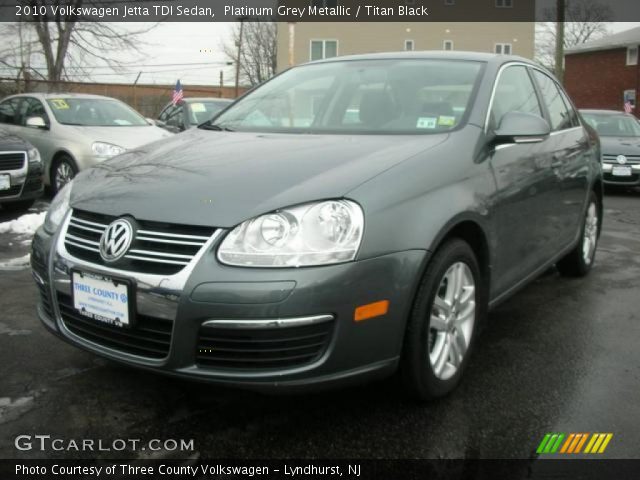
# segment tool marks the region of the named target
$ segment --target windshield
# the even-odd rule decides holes
[[[597,114],[583,113],[582,115],[585,121],[597,131],[602,136],[631,137],[640,136],[640,125],[636,119],[625,115]]]
[[[56,119],[59,123],[67,125],[92,126],[106,126],[110,127],[127,126],[147,126],[148,124],[144,118],[134,110],[123,103],[114,99],[86,98],[78,98],[68,97],[64,98],[47,99],[47,102],[53,112]]]
[[[253,91],[215,119],[215,127],[232,130],[267,132],[317,133],[437,133],[454,129],[463,122],[483,63],[468,61],[414,59],[406,60],[381,60],[347,61],[312,64],[293,68]]]
[[[191,125],[198,125],[213,118],[214,115],[230,104],[230,102],[210,101],[195,101],[189,103],[190,121]]]

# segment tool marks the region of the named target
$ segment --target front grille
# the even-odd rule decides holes
[[[625,155],[627,159],[627,165],[640,165],[640,155]],[[602,160],[603,163],[612,164],[618,164],[617,159],[618,155],[603,155]]]
[[[200,367],[221,369],[250,370],[286,369],[307,365],[319,359],[327,349],[333,328],[333,321],[297,327],[254,329],[234,329],[203,325],[199,333],[196,354],[197,363]]]
[[[0,153],[0,171],[7,170],[19,170],[23,168],[25,164],[26,160],[26,154],[22,152],[14,153]]]
[[[7,197],[16,196],[20,194],[22,189],[22,185],[15,185],[8,188],[10,189],[4,190],[0,190],[0,197]]]
[[[138,226],[135,238],[127,254],[117,263],[107,264],[103,261],[99,253],[100,238],[106,228],[116,217],[82,211],[74,209],[65,237],[65,246],[68,252],[77,258],[99,265],[143,273],[172,275],[180,271],[190,262],[215,232],[215,228],[182,225],[136,220]]]
[[[171,341],[172,321],[137,314],[133,328],[122,328],[95,321],[80,314],[73,308],[71,297],[58,292],[57,298],[61,316],[66,328],[76,335],[80,337],[100,345],[131,354],[156,359],[164,358],[168,356]]]

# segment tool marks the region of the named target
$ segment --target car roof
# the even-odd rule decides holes
[[[218,102],[229,103],[233,101],[232,99],[216,97],[191,97],[187,98],[183,98],[183,101],[187,103],[196,102]]]
[[[48,93],[36,92],[30,93],[23,93],[14,95],[11,97],[33,97],[45,100],[48,99],[52,99],[64,97],[65,98],[85,98],[104,99],[117,100],[116,98],[99,95],[81,93],[65,92]]]
[[[350,55],[337,57],[311,62],[309,63],[329,63],[339,61],[352,61],[365,60],[388,59],[428,59],[476,61],[501,64],[513,61],[521,62],[537,66],[539,65],[526,58],[514,55],[510,55],[465,51],[454,51],[428,50],[426,51],[403,51]]]
[[[615,115],[623,115],[630,116],[634,116],[623,111],[610,110],[604,109],[579,109],[580,113],[587,114],[594,114]]]

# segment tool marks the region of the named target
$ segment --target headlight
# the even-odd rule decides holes
[[[41,157],[38,150],[35,148],[31,148],[33,149],[28,150],[28,158],[30,163],[41,163]]]
[[[50,234],[55,234],[62,221],[70,208],[69,205],[70,194],[73,181],[71,181],[62,188],[53,199],[44,221],[44,229]]]
[[[115,145],[107,143],[101,142],[94,142],[92,145],[92,150],[95,155],[99,157],[110,157],[124,153],[126,149],[122,147]]]
[[[359,248],[363,233],[364,222],[362,208],[350,200],[331,200],[302,205],[284,209],[249,220],[241,224],[228,234],[220,246],[218,252],[218,261],[229,265],[251,267],[295,267],[331,264],[350,261],[354,259]]]

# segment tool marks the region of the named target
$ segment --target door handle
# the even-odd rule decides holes
[[[557,169],[562,167],[563,163],[562,159],[557,155],[555,155],[552,157],[551,168],[553,169]]]

